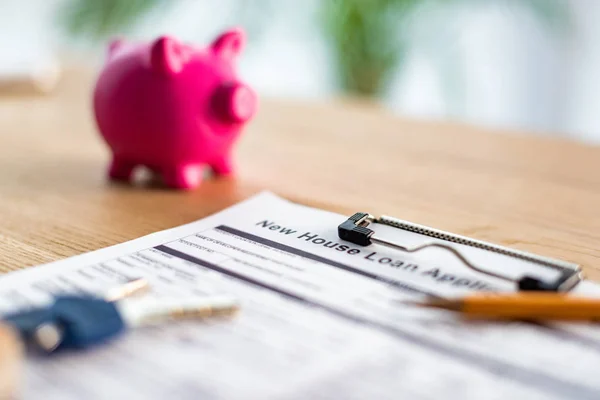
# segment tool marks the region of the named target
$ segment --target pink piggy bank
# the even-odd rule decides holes
[[[166,185],[174,188],[187,189],[196,187],[202,180],[204,166],[208,166],[218,175],[233,174],[232,149],[244,125],[255,114],[257,99],[254,92],[236,77],[235,62],[244,45],[245,35],[241,30],[235,29],[222,34],[207,48],[201,49],[182,43],[171,37],[161,37],[151,43],[129,43],[117,40],[110,44],[108,59],[97,81],[94,93],[94,111],[99,130],[112,151],[112,160],[107,173],[111,179],[129,181],[136,166],[144,166],[161,175]]]

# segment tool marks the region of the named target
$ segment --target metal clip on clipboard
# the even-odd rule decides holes
[[[375,217],[367,213],[358,212],[337,227],[339,238],[361,246],[376,244],[382,245],[405,252],[414,253],[426,248],[436,247],[449,251],[471,270],[506,281],[514,282],[520,291],[539,291],[562,292],[571,291],[582,279],[581,269],[578,265],[517,250],[427,227],[387,216]],[[441,241],[465,245],[504,255],[537,264],[560,272],[559,277],[553,281],[546,281],[530,275],[525,275],[517,279],[479,267],[470,262],[458,249]],[[422,244],[412,247],[408,247],[376,236],[375,231],[369,228],[370,224],[381,224],[431,237],[440,240]]]

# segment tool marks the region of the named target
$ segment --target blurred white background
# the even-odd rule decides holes
[[[600,94],[600,48],[595,42],[600,33],[600,0],[566,0],[570,15],[568,24],[557,29],[549,27],[527,7],[520,7],[518,1],[490,1],[480,0],[446,7],[420,18],[407,32],[413,45],[409,47],[401,64],[394,69],[393,78],[380,99],[399,114],[426,119],[454,119],[485,126],[523,130],[550,135],[565,136],[591,143],[600,143],[600,114],[596,109]],[[240,7],[241,0],[204,1],[194,0],[173,0],[167,5],[162,5],[136,22],[127,33],[130,37],[149,39],[167,32],[189,41],[205,43],[227,26],[243,23],[249,31],[250,41],[240,64],[242,76],[264,96],[288,98],[316,99],[339,95],[333,56],[319,17],[322,0],[255,1],[252,7]],[[0,0],[0,73],[7,74],[60,62],[90,62],[99,69],[104,55],[104,43],[68,34],[60,22],[66,0]]]

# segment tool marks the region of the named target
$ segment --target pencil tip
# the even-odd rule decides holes
[[[452,310],[459,310],[461,306],[460,307],[460,302],[451,301],[447,299],[435,298],[430,298],[424,301],[408,300],[398,300],[399,303],[412,306],[426,308],[438,308]]]
[[[405,305],[412,306],[422,307],[428,305],[429,303],[425,301],[411,300],[395,300],[395,302],[401,304]]]

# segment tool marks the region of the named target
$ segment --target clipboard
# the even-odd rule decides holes
[[[440,248],[450,253],[461,261],[463,265],[476,272],[514,283],[519,291],[568,292],[575,288],[583,279],[583,274],[579,265],[561,260],[546,257],[463,236],[388,216],[375,217],[369,213],[357,212],[338,226],[338,234],[339,238],[361,246],[368,246],[372,244],[377,244],[408,253],[416,253],[427,248]],[[500,273],[479,266],[471,262],[453,243],[464,245],[530,262],[544,268],[549,268],[559,272],[559,276],[551,281],[531,275],[524,275],[516,279]],[[377,224],[384,225],[430,237],[435,240],[414,246],[408,246],[390,241],[378,236],[374,229]]]

